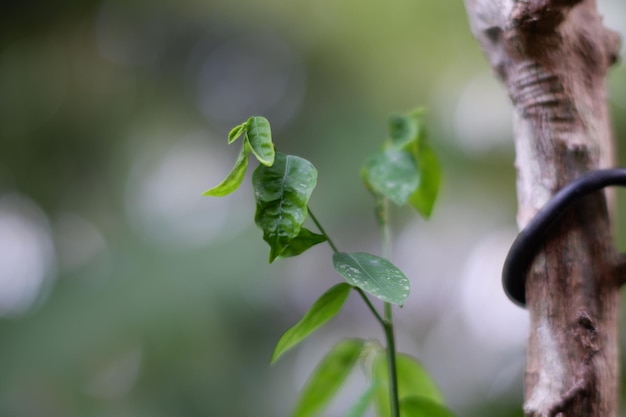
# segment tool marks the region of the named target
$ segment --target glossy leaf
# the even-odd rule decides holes
[[[327,240],[324,235],[314,233],[307,229],[302,227],[298,236],[291,240],[289,242],[285,249],[280,253],[280,257],[291,257],[296,256],[302,253],[312,247]]]
[[[410,283],[406,276],[395,266],[387,260],[367,253],[342,253],[341,252],[333,254],[333,262],[335,270],[341,274],[349,283],[361,289],[386,302],[402,305],[409,294],[410,290]]]
[[[273,363],[288,350],[292,348],[305,339],[312,333],[331,319],[340,311],[346,300],[352,287],[345,283],[341,283],[334,286],[327,291],[314,303],[301,320],[283,334],[278,342],[273,354],[271,362]]]
[[[307,215],[307,207],[308,201],[317,181],[317,172],[313,165],[305,159],[296,156],[277,153],[274,163],[271,167],[259,165],[253,175],[252,183],[255,191],[256,207],[255,222],[263,231],[263,238],[270,246],[270,262],[287,250],[290,242],[300,235],[301,227]]]
[[[425,398],[416,396],[412,396],[402,400],[400,403],[400,414],[404,417],[456,417],[448,408],[441,404]]]
[[[348,339],[340,342],[324,357],[308,380],[303,390],[293,413],[291,417],[311,417],[322,411],[339,390],[354,367],[360,355],[365,342],[358,339]]]
[[[241,149],[237,159],[233,167],[227,177],[218,185],[206,191],[201,195],[206,196],[225,196],[236,190],[241,184],[245,176],[246,170],[248,163],[248,157],[250,150],[248,146],[244,144]]]
[[[417,140],[419,131],[419,126],[417,117],[400,115],[392,115],[389,120],[389,132],[391,143],[395,148],[400,149],[404,147],[411,142]]]
[[[260,163],[266,166],[270,166],[274,163],[275,153],[274,147],[272,141],[270,123],[265,117],[256,116],[249,119],[246,124],[246,142],[250,145],[252,152],[256,157]]]
[[[228,143],[230,144],[237,140],[241,135],[241,134],[245,132],[247,123],[243,123],[235,127],[229,132],[228,139]]]
[[[406,354],[398,354],[396,357],[396,366],[398,385],[399,399],[402,400],[406,398],[418,396],[434,403],[443,405],[443,398],[439,390],[427,372],[417,360]],[[389,383],[387,359],[385,350],[381,350],[377,355],[374,360],[372,372],[374,380],[379,383],[376,396],[376,407],[381,417],[387,417],[390,415],[389,408]]]
[[[376,393],[377,384],[373,383],[368,389],[361,394],[357,400],[343,416],[344,417],[362,417],[370,406],[373,400]]]
[[[406,151],[391,149],[377,153],[367,159],[362,169],[362,177],[366,184],[374,193],[379,194],[389,199],[398,205],[403,205],[416,190],[419,182],[419,178],[418,167],[412,155]]]
[[[426,143],[422,143],[416,153],[417,160],[417,164],[419,171],[419,183],[414,193],[409,198],[409,202],[424,218],[429,218],[431,214],[438,195],[441,178],[441,167],[436,155],[430,146]]]

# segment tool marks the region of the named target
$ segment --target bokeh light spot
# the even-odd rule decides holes
[[[201,196],[202,192],[218,183],[226,176],[235,160],[236,154],[230,155],[226,150],[210,146],[207,139],[211,135],[207,132],[198,132],[182,138],[178,141],[155,152],[153,143],[147,144],[145,149],[139,151],[128,181],[126,196],[127,215],[135,231],[150,242],[167,249],[191,249],[201,247],[218,238],[222,239],[238,234],[248,223],[242,217],[248,218],[252,202],[242,204],[240,199],[250,196],[248,181],[244,182],[239,190],[225,198],[211,198]],[[228,150],[237,151],[233,148]]]
[[[12,194],[0,196],[0,316],[16,316],[26,313],[43,293],[45,281],[53,277],[55,261],[54,250],[46,217],[36,204],[22,196]]]
[[[455,114],[455,135],[462,149],[467,153],[473,156],[480,156],[489,152],[513,149],[512,134],[512,107],[509,100],[501,86],[491,75],[486,73],[475,78],[467,84],[457,102]]]

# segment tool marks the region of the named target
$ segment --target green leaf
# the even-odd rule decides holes
[[[343,416],[344,417],[362,417],[365,413],[369,407],[373,400],[376,393],[377,384],[375,381],[366,391],[362,393],[360,397],[357,400]]]
[[[273,363],[288,350],[292,348],[305,339],[312,333],[331,319],[340,311],[348,296],[352,286],[345,283],[341,283],[334,286],[327,291],[319,298],[314,303],[301,320],[285,332],[278,342],[273,354],[271,361]]]
[[[348,339],[340,342],[324,357],[308,380],[303,390],[293,413],[291,417],[311,417],[323,410],[328,403],[332,399],[344,382],[354,367],[361,353],[365,341],[357,339]]]
[[[400,409],[402,417],[456,417],[453,413],[443,405],[423,397],[416,396],[412,396],[402,400],[400,403]]]
[[[230,144],[237,140],[246,129],[247,123],[243,123],[235,127],[229,132],[228,139],[228,144]]]
[[[441,167],[436,155],[430,146],[426,143],[422,143],[416,153],[417,165],[419,169],[419,183],[416,190],[409,198],[409,202],[424,218],[429,218],[431,214],[438,195],[441,177]]]
[[[410,143],[417,140],[419,132],[419,124],[416,117],[400,115],[392,115],[389,120],[389,133],[392,146],[397,149],[401,149]]]
[[[313,246],[326,241],[328,239],[323,235],[314,233],[307,229],[302,227],[298,236],[289,241],[285,249],[280,253],[280,257],[291,257],[299,255]]]
[[[409,294],[410,288],[410,283],[406,276],[395,266],[387,260],[367,253],[342,253],[341,252],[333,254],[333,262],[335,270],[341,274],[349,283],[361,289],[386,302],[402,305]]]
[[[250,152],[248,145],[244,144],[241,149],[237,159],[233,167],[227,177],[218,185],[206,191],[201,195],[206,196],[225,196],[236,190],[241,184],[245,176],[246,169],[248,164],[248,156]]]
[[[263,238],[270,246],[270,263],[284,251],[286,251],[291,241],[300,235],[301,228],[307,214],[307,207],[308,201],[317,181],[317,172],[314,166],[305,159],[296,156],[277,153],[274,163],[271,167],[259,165],[253,175],[252,183],[255,191],[256,207],[255,222],[263,231]]]
[[[443,405],[444,401],[442,395],[432,379],[427,372],[417,360],[406,354],[398,354],[396,357],[396,366],[398,385],[399,399],[402,400],[406,398],[417,396],[437,404]],[[376,407],[380,416],[385,417],[389,417],[389,381],[386,351],[382,350],[375,357],[372,371],[373,379],[379,383],[376,396]]]
[[[403,205],[418,187],[419,179],[418,167],[413,157],[410,153],[401,150],[389,149],[385,151],[377,153],[367,159],[362,169],[362,177],[366,184],[374,193],[379,194],[389,199],[398,205]]]
[[[272,141],[270,123],[265,117],[256,116],[249,119],[246,124],[246,140],[249,144],[253,153],[262,165],[270,166],[274,163],[275,153],[274,147]]]

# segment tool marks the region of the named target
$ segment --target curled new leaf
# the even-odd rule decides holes
[[[324,357],[308,380],[303,390],[293,413],[291,417],[310,417],[315,415],[325,407],[341,387],[348,376],[354,367],[361,354],[365,341],[358,339],[348,339],[340,342]]]
[[[246,131],[246,142],[250,145],[252,152],[256,157],[260,163],[266,166],[270,166],[274,163],[275,153],[274,147],[272,141],[270,123],[265,117],[256,116],[251,118],[245,123]]]
[[[278,342],[270,362],[274,363],[283,353],[292,348],[305,339],[312,333],[331,319],[340,311],[346,300],[352,287],[345,283],[341,283],[334,286],[327,291],[319,298],[315,302],[300,321],[285,332]]]
[[[253,175],[253,186],[255,191],[256,207],[255,222],[263,231],[263,238],[270,246],[270,262],[287,250],[291,241],[300,235],[302,225],[307,215],[307,207],[308,201],[317,181],[317,172],[314,166],[305,159],[296,156],[277,153],[272,166],[259,165]]]
[[[333,262],[335,270],[341,274],[349,283],[361,289],[386,302],[402,305],[408,296],[410,291],[410,283],[406,276],[395,266],[387,260],[367,253],[346,253],[338,252],[333,255]]]
[[[418,168],[412,154],[402,150],[389,149],[373,155],[367,159],[362,169],[362,177],[367,186],[375,193],[383,196],[389,199],[398,205],[403,205],[418,187],[419,179]]]
[[[246,123],[243,123],[235,127],[229,132],[228,139],[228,143],[230,144],[237,140],[241,135],[241,134],[245,132],[246,128]]]
[[[244,144],[241,149],[237,159],[233,167],[227,177],[218,185],[206,191],[201,195],[206,196],[224,196],[229,194],[236,190],[241,184],[245,175],[246,170],[248,163],[248,157],[250,150],[248,145]]]
[[[419,183],[415,191],[409,198],[409,202],[424,218],[429,218],[432,212],[436,199],[438,195],[441,177],[441,169],[440,164],[436,155],[430,146],[425,142],[420,145],[418,150],[415,152],[419,171]]]

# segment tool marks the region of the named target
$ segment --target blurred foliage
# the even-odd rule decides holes
[[[60,0],[0,3],[0,253],[0,361],[0,415],[13,417],[56,416],[285,416],[303,382],[299,370],[307,355],[288,356],[281,365],[269,368],[272,349],[280,334],[289,327],[333,276],[329,268],[285,260],[266,266],[266,249],[252,220],[253,200],[249,189],[240,189],[228,205],[200,197],[206,186],[221,181],[237,153],[222,151],[229,128],[254,113],[270,118],[279,149],[307,157],[319,170],[319,182],[310,204],[341,241],[364,249],[376,234],[370,200],[358,176],[359,166],[385,136],[387,115],[425,105],[432,146],[442,158],[444,177],[441,217],[432,220],[447,256],[469,252],[476,232],[513,226],[515,211],[513,152],[504,96],[492,80],[480,49],[470,35],[462,2],[427,0],[355,1],[351,0],[127,1]],[[520,382],[494,396],[450,391],[454,380],[467,379],[461,366],[435,372],[458,415],[519,416]],[[423,348],[444,312],[434,311],[405,320],[406,344]],[[624,132],[626,72],[619,68],[611,76],[617,132]],[[313,249],[324,261],[330,259],[326,249]],[[399,211],[397,225],[403,225],[407,217]],[[20,260],[9,269],[6,256]],[[19,227],[32,234],[8,234]],[[434,270],[461,262],[439,263]]]

